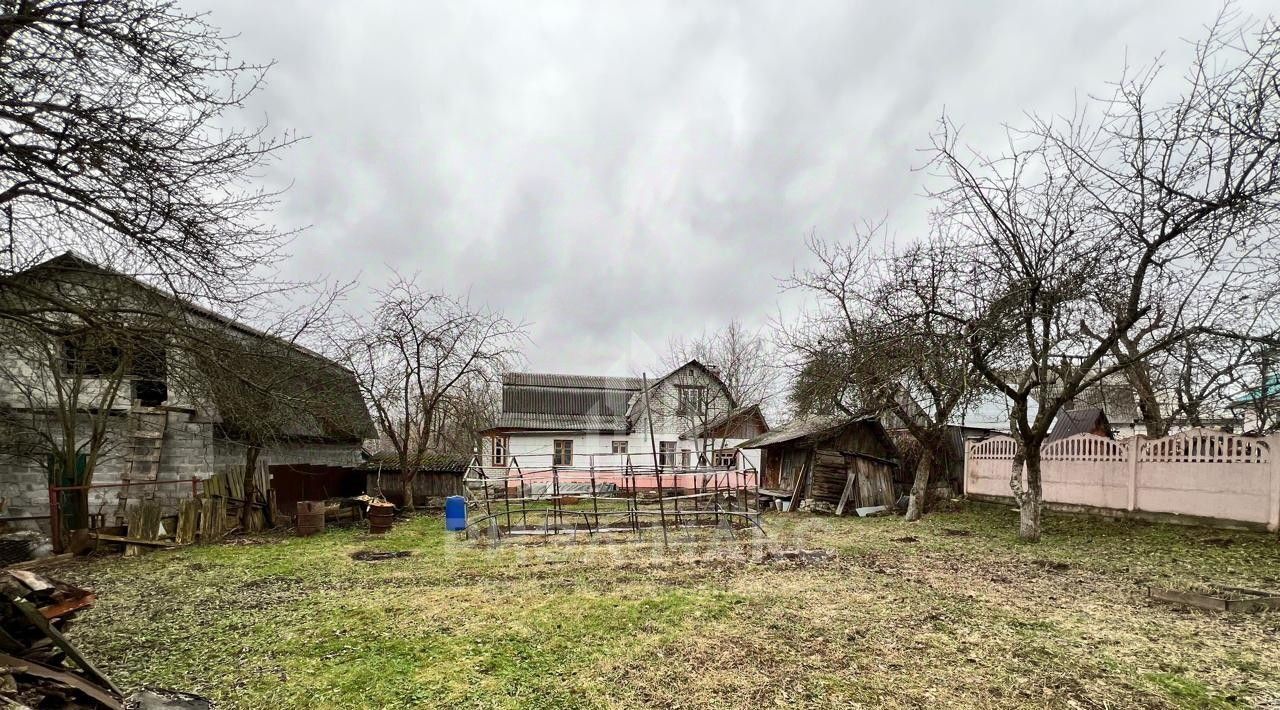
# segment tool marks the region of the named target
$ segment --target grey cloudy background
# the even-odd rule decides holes
[[[287,2],[186,0],[225,31],[238,34],[232,48],[245,60],[278,62],[246,115],[310,137],[286,153],[266,178],[271,185],[293,184],[274,217],[283,228],[308,225],[284,267],[290,278],[361,278],[348,307],[367,308],[369,288],[386,281],[390,269],[420,274],[423,285],[462,293],[530,323],[529,369],[625,375],[650,364],[669,337],[715,328],[736,317],[755,327],[801,306],[793,295],[778,293],[776,280],[805,260],[804,235],[843,238],[860,220],[886,218],[901,240],[921,232],[926,220],[920,150],[943,109],[964,126],[964,140],[978,148],[999,149],[1002,122],[1017,121],[1023,111],[1064,112],[1083,94],[1104,92],[1126,61],[1146,63],[1163,51],[1175,71],[1219,6],[1205,0],[1053,3],[1002,1],[932,3],[850,2]],[[1266,3],[1241,4],[1246,13],[1262,14]]]

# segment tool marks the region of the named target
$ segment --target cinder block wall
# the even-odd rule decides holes
[[[194,478],[204,479],[228,466],[244,465],[247,447],[238,443],[214,438],[214,424],[196,419],[191,411],[168,411],[157,481],[182,481]],[[49,514],[47,473],[43,463],[25,458],[0,456],[0,497],[6,498],[6,505],[0,516],[7,517]],[[328,444],[300,443],[268,447],[259,455],[270,465],[303,463],[340,466],[357,466],[361,460],[359,443]],[[112,421],[106,450],[99,460],[94,472],[93,484],[119,483],[127,466],[125,457],[129,449],[129,419],[123,416]],[[176,510],[177,502],[191,495],[190,483],[174,483],[170,485],[129,488],[130,501],[140,500],[148,489],[166,511]],[[89,500],[90,513],[102,512],[110,524],[118,511],[119,488],[91,490]],[[11,526],[48,530],[47,520],[30,523],[15,523]]]

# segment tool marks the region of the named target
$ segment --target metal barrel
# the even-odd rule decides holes
[[[394,507],[392,504],[383,502],[374,502],[369,504],[368,511],[369,533],[374,534],[382,534],[388,532],[392,527],[394,516]]]
[[[298,501],[297,506],[296,535],[301,536],[308,536],[325,531],[325,512],[324,503],[319,501]]]

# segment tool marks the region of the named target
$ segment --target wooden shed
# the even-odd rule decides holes
[[[812,417],[796,421],[743,443],[740,448],[761,450],[762,493],[783,503],[780,508],[796,510],[807,500],[809,507],[820,510],[827,509],[842,514],[859,507],[892,506],[897,497],[892,474],[897,464],[897,450],[880,422],[876,418]]]
[[[421,505],[450,496],[465,494],[464,476],[470,460],[468,456],[442,453],[425,453],[417,464],[413,484],[415,505]],[[380,452],[371,455],[360,467],[365,474],[365,488],[369,495],[380,496],[397,505],[405,505],[405,486],[402,480],[398,455],[393,452]]]

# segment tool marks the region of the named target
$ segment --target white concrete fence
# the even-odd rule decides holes
[[[1044,501],[1051,506],[1120,515],[1193,516],[1197,522],[1279,530],[1280,526],[1280,434],[1263,438],[1233,435],[1205,429],[1193,429],[1160,439],[1138,437],[1117,441],[1089,434],[1080,434],[1046,444],[1042,449],[1041,472]],[[1012,498],[1010,483],[1015,442],[1011,437],[1001,436],[966,444],[965,469],[965,493],[972,498]]]

